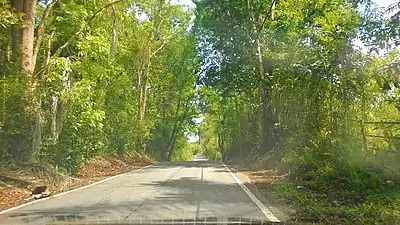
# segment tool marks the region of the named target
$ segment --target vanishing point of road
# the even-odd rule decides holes
[[[278,221],[265,205],[258,200],[236,175],[220,162],[197,160],[197,161],[173,163],[168,162],[158,163],[139,170],[123,174],[100,183],[64,194],[56,196],[13,210],[0,214],[0,224],[46,224],[69,221],[127,221],[176,220],[217,218],[221,219],[240,218],[269,221]]]

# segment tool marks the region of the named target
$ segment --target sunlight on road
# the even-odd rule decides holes
[[[207,161],[207,160],[206,156],[202,155],[195,155],[193,161]]]

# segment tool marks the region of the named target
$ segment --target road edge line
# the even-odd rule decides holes
[[[277,222],[277,223],[281,222],[262,202],[251,192],[249,188],[247,188],[243,182],[235,175],[227,165],[222,162],[221,161],[222,164],[225,168],[228,171],[235,181],[242,189],[248,196],[253,202],[262,212],[266,218],[272,222]]]
[[[140,168],[113,176],[107,178],[90,184],[73,189],[63,192],[56,194],[52,196],[36,200],[13,207],[2,211],[0,211],[0,215],[4,214],[8,212],[12,211],[31,205],[37,203],[54,198],[58,197],[77,191],[90,187],[95,185],[100,184],[113,179],[127,174],[133,172],[137,172],[144,169],[148,168],[156,164],[151,164]]]

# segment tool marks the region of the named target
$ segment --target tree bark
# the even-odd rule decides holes
[[[171,161],[172,157],[173,150],[174,146],[174,140],[176,137],[176,135],[179,130],[179,125],[180,121],[179,118],[175,121],[173,130],[170,136],[170,138],[168,142],[168,147],[167,151],[168,153],[168,160]],[[177,117],[179,117],[179,113],[181,106],[181,98],[178,99],[177,107],[175,115]]]
[[[114,57],[116,53],[117,43],[117,27],[116,20],[115,5],[113,4],[111,9],[112,11],[113,28],[112,33],[112,38],[110,52],[110,56],[113,57]]]
[[[26,110],[28,114],[33,116],[32,138],[31,149],[26,156],[27,156],[26,160],[30,161],[34,160],[35,153],[39,150],[41,142],[40,113],[39,109],[41,104],[40,100],[35,98],[34,95],[36,83],[33,74],[33,60],[34,38],[34,23],[36,8],[36,0],[24,0],[23,8],[24,16],[24,25],[22,29],[21,36],[21,70],[26,77],[27,86],[26,95],[28,102]]]
[[[138,119],[139,121],[143,121],[144,119],[147,103],[147,99],[148,87],[147,89],[148,83],[148,76],[151,64],[151,60],[149,58],[148,60],[143,71],[141,71],[139,79],[140,81],[140,86],[139,102]]]
[[[19,64],[19,61],[21,53],[20,42],[21,44],[21,30],[20,25],[16,24],[15,24],[11,26],[11,52],[12,50],[11,58],[12,62],[16,64]],[[23,5],[24,1],[22,0],[11,0],[11,6],[14,8],[16,12],[21,13],[23,12]]]
[[[23,5],[24,19],[24,25],[22,29],[21,42],[22,51],[21,58],[21,66],[22,70],[28,78],[28,80],[30,87],[33,83],[33,59],[34,37],[34,23],[36,8],[36,0],[25,0]]]
[[[51,118],[51,132],[52,138],[54,142],[57,142],[61,133],[62,128],[62,124],[63,110],[62,103],[60,100],[61,92],[65,89],[69,87],[70,87],[70,71],[68,67],[69,67],[70,60],[66,57],[64,66],[65,68],[63,72],[62,77],[63,78],[61,90],[57,91],[52,97]]]
[[[58,1],[59,0],[54,0],[49,4],[48,4],[46,8],[38,26],[37,31],[36,40],[33,52],[32,61],[32,71],[34,71],[36,67],[37,59],[38,54],[42,43],[45,29],[46,23],[50,14],[51,10],[53,7]],[[48,56],[47,60],[50,61],[50,59]],[[47,64],[44,65],[48,65],[48,62]]]
[[[265,152],[269,151],[273,146],[273,142],[272,144],[273,139],[270,132],[273,127],[274,122],[273,113],[271,102],[271,89],[270,87],[271,83],[270,78],[273,76],[274,70],[273,60],[267,60],[267,77],[264,68],[264,62],[260,36],[261,35],[257,34],[256,42],[257,46],[258,61],[259,73],[259,77],[261,81],[260,94],[261,95],[262,107],[263,116],[262,117],[263,130],[261,145],[262,151]],[[276,1],[273,1],[270,9],[271,15],[270,19],[273,20],[276,18],[274,12]],[[271,40],[270,47],[273,52],[276,47],[275,40]],[[260,16],[261,27],[259,32],[262,33],[262,27],[265,21]]]

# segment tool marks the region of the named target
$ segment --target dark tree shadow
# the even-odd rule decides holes
[[[46,206],[26,207],[0,216],[0,224],[80,224],[85,223],[94,224],[98,221],[116,221],[120,224],[144,224],[148,223],[157,224],[161,221],[164,225],[176,221],[190,222],[214,219],[225,221],[243,221],[243,225],[246,220],[253,220],[253,224],[263,224],[265,217],[261,212],[235,182],[230,183],[216,178],[210,180],[189,176],[184,176],[176,179],[172,178],[162,182],[139,183],[135,186],[122,184],[118,185],[108,182],[90,187],[91,191],[102,193],[107,193],[107,189],[122,188],[132,189],[133,194],[124,198],[119,197],[118,200],[110,199],[103,201],[95,201],[99,204],[86,203],[76,206],[60,206],[60,200],[69,197],[74,197],[73,193],[57,198],[48,200]],[[169,169],[176,167],[192,168],[190,167],[209,168],[214,172],[219,172],[221,177],[227,180],[226,176],[220,174],[227,172],[222,164],[208,161],[161,163],[152,166],[152,168]],[[155,192],[144,200],[134,200],[135,190],[139,185]],[[146,169],[138,172],[146,172]],[[52,200],[56,204],[50,204]]]

